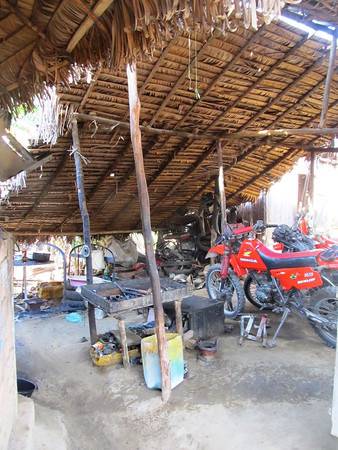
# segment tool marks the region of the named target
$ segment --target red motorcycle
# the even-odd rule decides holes
[[[325,270],[338,270],[338,247],[332,247],[326,250],[316,250],[288,253],[278,253],[267,248],[261,241],[256,238],[256,233],[263,233],[268,226],[259,221],[254,227],[244,227],[234,231],[228,226],[224,234],[216,241],[216,245],[209,250],[207,257],[221,256],[221,262],[210,267],[207,276],[206,285],[210,298],[224,301],[224,313],[226,317],[234,318],[244,310],[245,300],[245,293],[240,279],[249,276],[255,280],[255,295],[264,309],[265,305],[274,311],[283,313],[282,319],[271,342],[274,346],[278,334],[291,311],[295,311],[302,316],[307,318],[321,338],[331,347],[335,347],[337,330],[337,301],[334,285],[321,274]],[[334,292],[327,295],[327,282]]]

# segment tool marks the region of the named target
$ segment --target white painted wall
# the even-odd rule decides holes
[[[16,363],[15,354],[14,322],[12,293],[13,255],[13,243],[11,237],[0,229],[0,406],[1,410],[0,417],[0,450],[6,450],[11,432],[15,421],[17,409]]]

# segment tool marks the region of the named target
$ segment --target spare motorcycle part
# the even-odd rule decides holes
[[[229,270],[227,278],[221,278],[221,264],[215,264],[210,267],[207,274],[206,285],[209,297],[213,300],[218,301],[224,301],[224,317],[234,319],[244,310],[245,302],[245,298],[243,289],[239,279],[233,272]]]
[[[260,318],[259,325],[256,325],[255,322],[258,317],[252,314],[248,315],[241,315],[240,328],[240,335],[239,344],[242,345],[245,338],[246,339],[263,343],[262,344],[265,348],[267,344],[267,328],[268,316],[264,313]],[[251,333],[252,329],[257,329],[256,335]]]

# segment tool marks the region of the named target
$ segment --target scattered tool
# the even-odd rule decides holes
[[[263,347],[267,347],[267,329],[268,317],[265,313],[261,315],[259,325],[256,325],[255,322],[258,317],[252,314],[248,315],[242,315],[240,322],[240,333],[239,344],[242,345],[244,341],[244,339],[248,339],[254,341],[261,342]],[[252,329],[257,329],[256,335],[251,333]]]

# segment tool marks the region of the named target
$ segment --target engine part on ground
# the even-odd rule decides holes
[[[204,362],[212,362],[215,358],[217,354],[217,339],[212,339],[214,340],[202,340],[198,341],[197,346],[197,347],[199,351],[198,355],[198,359]]]

